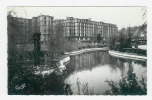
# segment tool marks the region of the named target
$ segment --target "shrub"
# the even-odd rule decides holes
[[[143,77],[142,75],[142,80],[138,81],[138,77],[137,79],[135,72],[134,74],[131,68],[130,68],[127,74],[127,76],[122,78],[119,82],[120,83],[117,83],[111,80],[112,81],[106,80],[105,82],[112,88],[104,93],[104,94],[109,95],[146,95],[147,93],[147,88]]]

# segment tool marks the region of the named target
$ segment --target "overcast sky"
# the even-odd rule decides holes
[[[8,7],[8,11],[13,9],[16,13],[17,11],[17,16],[20,17],[27,18],[31,18],[35,16],[41,15],[47,15],[54,16],[55,19],[66,19],[66,17],[71,17],[87,19],[90,18],[94,21],[102,21],[102,22],[115,24],[119,27],[117,28],[120,29],[124,27],[133,26],[138,26],[142,24],[146,21],[146,17],[144,18],[142,17],[144,12],[143,7]]]

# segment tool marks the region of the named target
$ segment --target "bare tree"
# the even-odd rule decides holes
[[[63,33],[63,27],[62,23],[59,22],[59,23],[54,26],[55,27],[50,28],[51,33],[49,34],[48,35],[48,41],[47,45],[49,52],[49,54],[47,54],[51,57],[51,61],[52,63],[50,64],[53,64],[53,60],[56,59],[58,59],[59,56],[61,56],[61,52],[64,52],[64,45],[65,47],[64,42],[65,44]]]
[[[20,55],[23,57],[21,58],[25,58],[27,55],[26,51],[28,50],[27,46],[28,42],[32,41],[32,36],[26,36],[30,34],[26,34],[30,31],[25,31],[24,25],[26,24],[22,22],[22,18],[19,18],[16,13],[14,9],[16,8],[14,7],[15,8],[10,8],[12,9],[8,11],[7,16],[7,23],[8,21],[7,26],[8,42],[8,59],[12,59],[12,58],[16,59],[15,56]],[[21,62],[21,59],[20,60]]]

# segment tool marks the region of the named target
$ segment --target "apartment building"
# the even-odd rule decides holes
[[[16,44],[21,44],[28,43],[31,36],[32,36],[32,32],[31,29],[32,31],[31,24],[31,19],[21,18],[19,18],[13,17],[12,20],[11,19],[13,25],[11,26],[13,26],[16,33],[14,34],[15,38],[15,40],[14,40]]]
[[[32,20],[32,33],[35,33],[40,32],[41,34],[41,39],[40,40],[42,44],[46,44],[48,40],[48,35],[50,35],[48,34],[53,35],[53,30],[52,32],[53,28],[53,21],[54,17],[47,15],[41,15],[37,17],[33,17]]]
[[[90,41],[94,39],[96,39],[96,38],[99,33],[101,37],[105,40],[109,38],[110,36],[114,35],[118,35],[118,27],[116,25],[107,23],[93,21],[90,19],[81,19],[72,17],[68,17],[64,20],[65,19],[55,20],[54,23],[59,23],[63,25],[63,32],[64,36],[70,38],[70,40],[77,41],[85,42]]]
[[[74,41],[83,42],[91,42],[91,41],[95,42],[94,39],[95,41],[99,33],[102,38],[102,39],[106,41],[111,36],[116,35],[117,37],[118,33],[118,28],[116,25],[108,23],[93,21],[90,19],[83,19],[71,17],[67,17],[66,19],[54,19],[54,17],[53,16],[45,15],[41,15],[37,17],[33,17],[32,19],[18,18],[14,17],[15,20],[17,20],[20,31],[17,35],[18,40],[23,42],[25,42],[21,40],[28,40],[33,38],[28,38],[33,36],[31,35],[34,33],[40,32],[41,34],[41,40],[40,40],[42,44],[46,44],[48,40],[49,36],[55,36],[56,32],[55,28],[57,25],[61,25],[62,27],[62,35],[70,40]],[[24,38],[26,38],[27,36],[27,39]],[[25,39],[22,39],[23,38]]]

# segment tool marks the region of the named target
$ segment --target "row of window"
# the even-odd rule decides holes
[[[37,20],[41,21],[43,20],[48,21],[53,21],[53,17],[49,16],[41,16],[37,18],[39,19]]]
[[[24,23],[30,23],[31,21],[31,19],[18,18],[14,18],[14,21],[16,21]]]
[[[64,34],[64,36],[70,36],[68,35],[72,36],[85,37],[91,37],[93,35],[91,34],[79,34],[73,33],[71,34]]]
[[[90,38],[76,38],[76,40],[90,40]]]
[[[116,27],[112,27],[100,26],[96,26],[98,27],[91,25],[85,25],[87,26],[83,25],[85,26],[81,25],[77,25],[75,26],[69,25],[71,26],[62,26],[65,27],[69,27],[73,28],[71,27],[80,28],[96,28],[94,27],[99,28],[114,29],[118,29]]]
[[[69,19],[65,22],[70,23],[75,23],[86,24],[99,25],[108,26],[112,26],[116,27],[116,25],[103,23],[101,21],[101,23],[88,20],[89,19],[83,20],[85,19]]]
[[[67,18],[66,22],[78,22],[89,23],[93,24],[97,23],[89,20],[90,19],[84,19],[86,20],[82,19],[72,19],[74,18],[71,19]]]
[[[84,29],[78,28],[64,28],[66,29],[62,29],[64,30],[77,31],[101,31],[99,32],[108,31],[117,31],[114,29],[106,29],[108,30],[102,29],[95,29],[97,30],[93,29],[89,29],[88,27],[88,29],[82,28]]]
[[[97,28],[105,27],[114,28],[118,28],[115,26],[103,25],[91,24],[78,23],[64,23],[63,26],[78,26],[91,27],[99,27]]]

